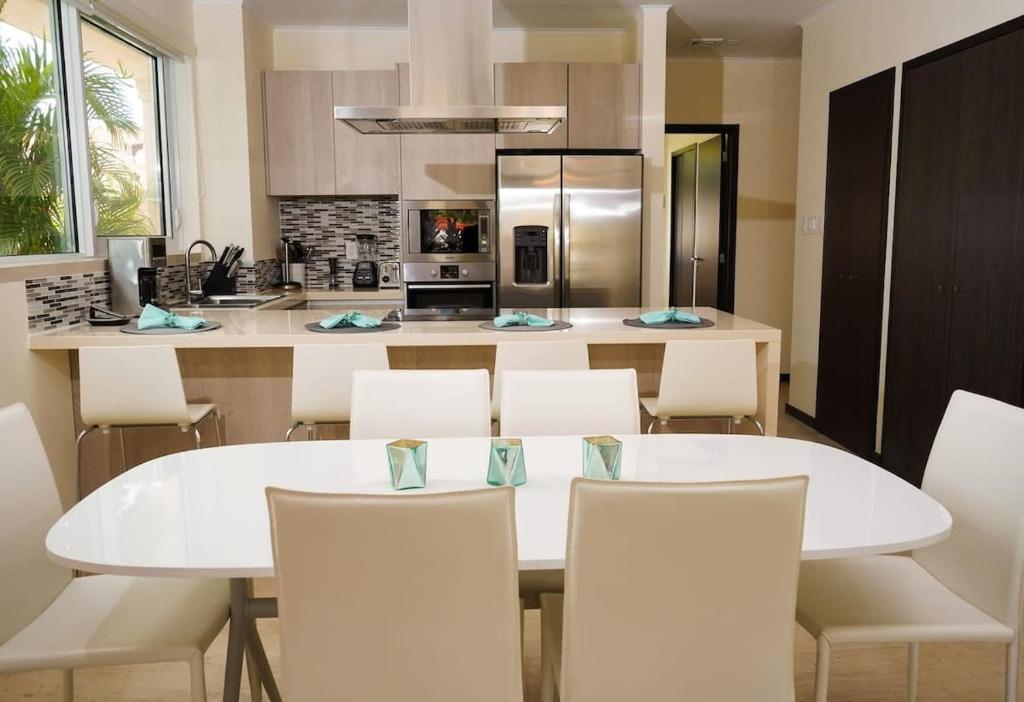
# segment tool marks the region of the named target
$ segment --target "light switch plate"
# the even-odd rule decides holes
[[[358,247],[357,242],[351,241],[347,241],[345,244],[345,252],[346,260],[350,260],[350,261],[358,259]]]

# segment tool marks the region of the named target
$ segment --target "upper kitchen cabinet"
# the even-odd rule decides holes
[[[363,135],[341,122],[335,121],[333,150],[336,194],[344,195],[398,194],[401,186],[400,165],[400,142],[398,136],[375,135]],[[333,105],[362,106],[393,106],[399,104],[398,76],[395,70],[365,70],[361,71],[337,71],[332,74],[333,90]]]
[[[334,123],[331,73],[316,71],[274,71],[264,73],[264,100],[266,137],[267,187],[268,195],[329,195],[335,193]]]
[[[495,104],[509,106],[566,106],[568,98],[568,63],[549,63],[529,62],[525,63],[507,63],[495,65]],[[566,148],[568,144],[568,126],[564,123],[550,134],[497,135],[497,148]]]
[[[640,65],[634,64],[587,63],[571,63],[568,67],[568,147],[583,149],[640,149]]]
[[[495,199],[495,156],[496,140],[494,134],[401,135],[401,166],[402,198],[409,200],[450,199]],[[408,64],[399,64],[401,104],[407,105],[409,99]]]

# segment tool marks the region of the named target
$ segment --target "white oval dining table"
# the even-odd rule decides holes
[[[242,647],[252,656],[272,700],[279,698],[251,618],[269,615],[254,605],[248,579],[274,575],[265,490],[268,486],[315,492],[391,493],[384,440],[249,444],[194,450],[160,457],[130,469],[86,496],[53,526],[45,541],[50,556],[57,562],[86,572],[130,575],[226,578],[232,581],[232,619],[224,699],[237,700]],[[948,535],[953,521],[945,508],[930,496],[872,463],[828,446],[785,438],[727,435],[661,434],[623,437],[621,479],[657,482],[706,482],[809,475],[802,558],[821,559],[898,552],[939,542]],[[582,473],[581,437],[524,437],[527,482],[515,491],[520,570],[563,569],[564,565],[570,482]],[[489,438],[432,439],[428,443],[427,487],[402,494],[486,488]]]

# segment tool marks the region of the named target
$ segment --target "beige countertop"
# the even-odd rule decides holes
[[[269,309],[265,307],[253,310],[188,310],[190,314],[221,322],[222,327],[211,331],[173,335],[132,335],[121,333],[118,327],[92,327],[87,324],[29,335],[29,347],[38,350],[69,350],[87,346],[120,346],[150,344],[170,344],[178,348],[258,348],[291,347],[297,344],[382,343],[388,346],[494,346],[497,342],[575,340],[598,344],[653,344],[672,339],[749,339],[763,343],[781,343],[781,330],[757,322],[710,308],[698,308],[696,312],[715,323],[714,327],[683,330],[640,329],[625,326],[621,320],[638,316],[644,310],[637,308],[598,308],[550,309],[542,312],[550,318],[573,323],[570,329],[546,332],[507,332],[481,329],[478,321],[405,321],[398,330],[366,334],[327,334],[310,332],[303,327],[330,314],[330,310],[303,310]],[[383,316],[391,306],[374,306],[370,300],[358,307],[369,314]],[[325,299],[338,299],[337,291],[325,291]],[[293,304],[299,300],[291,295],[288,301]]]

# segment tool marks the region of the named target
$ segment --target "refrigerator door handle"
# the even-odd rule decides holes
[[[570,272],[571,264],[571,194],[567,193],[562,196],[562,267],[562,276],[561,307],[566,308],[571,307],[571,298],[570,294],[571,286]]]
[[[554,293],[554,303],[559,304],[561,293],[561,267],[562,263],[561,248],[562,235],[561,224],[561,193],[555,193],[553,197],[552,210],[552,226],[549,234],[548,245],[548,276],[551,287]]]

